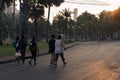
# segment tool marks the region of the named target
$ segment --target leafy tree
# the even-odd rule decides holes
[[[120,14],[119,16],[120,10],[120,6],[119,8],[113,11],[111,15],[112,15],[113,20],[118,23],[119,23],[120,19]]]
[[[27,28],[27,26],[30,13],[30,11],[31,5],[30,7],[31,3],[32,0],[19,0],[20,2],[20,24],[19,28],[20,26],[19,32],[20,34],[19,35],[23,34],[21,35],[26,34],[28,26]]]
[[[33,21],[34,25],[34,36],[35,34],[38,38],[38,22],[40,17],[44,15],[44,6],[38,1],[40,0],[23,0],[23,2],[20,0],[21,7],[20,8],[20,18],[21,22],[20,29],[20,34],[26,34],[26,33],[28,30],[28,20],[31,19]]]
[[[45,18],[41,17],[39,17],[37,21],[38,22],[37,25],[37,29],[38,33],[37,31],[38,37],[37,35],[38,39],[38,40],[42,40],[44,38],[45,34],[46,28],[45,29],[46,22]],[[32,23],[33,22],[29,22],[28,27],[29,25],[28,29],[28,33],[27,34],[28,38],[32,38],[30,37],[33,36],[36,32],[35,31],[35,27],[36,29],[34,22]],[[31,34],[31,32],[32,32],[32,33]]]
[[[28,19],[28,14],[31,13],[31,15],[29,15],[33,18],[32,19],[34,18],[35,27],[37,24],[37,18],[40,14],[41,16],[41,13],[45,13],[43,11],[44,10],[43,5],[46,7],[48,7],[48,13],[47,26],[48,24],[49,26],[49,21],[50,11],[50,7],[54,5],[57,6],[58,6],[63,2],[65,1],[63,0],[23,0],[23,4],[21,1],[22,0],[20,0],[21,6],[21,10],[20,8],[21,14],[21,24],[22,22],[21,26],[22,28],[21,29],[21,33],[25,34],[23,33],[27,31],[23,31],[26,29],[24,29],[26,25],[26,23]],[[48,41],[48,28],[49,28],[48,25],[46,30],[47,30],[46,33],[47,31],[46,36],[46,41]],[[35,10],[38,9],[42,9],[42,11]],[[32,10],[33,11],[30,10],[31,8]]]
[[[112,15],[112,18],[114,22],[114,27],[117,27],[113,29],[116,31],[117,32],[114,32],[118,34],[118,39],[120,39],[119,35],[120,35],[120,14],[119,16],[120,12],[120,6],[119,8],[113,11],[111,15]]]
[[[92,40],[97,36],[94,36],[98,33],[94,32],[97,30],[95,30],[97,26],[95,25],[98,23],[98,19],[95,15],[91,14],[86,11],[87,12],[82,13],[82,15],[79,15],[76,22],[77,26],[80,27],[81,31],[82,36],[81,34],[82,38],[83,39],[88,40]]]
[[[65,9],[59,12],[64,18],[66,25],[65,23],[64,30],[66,32],[64,32],[66,39],[67,37],[67,27],[69,24],[68,25],[69,21],[69,20],[71,17],[71,11],[69,9],[65,8]]]
[[[76,24],[74,20],[70,19],[69,20],[68,25],[69,23],[68,30],[68,34],[70,39],[72,39],[74,37],[75,25]]]
[[[32,1],[34,2],[31,2],[30,8],[31,6],[30,11],[30,17],[34,23],[34,34],[35,32],[34,36],[35,34],[38,38],[38,19],[40,19],[40,17],[44,15],[44,8],[42,4],[36,1]]]
[[[0,21],[3,27],[2,26],[3,33],[2,31],[3,36],[2,34],[3,38],[4,39],[10,37],[14,37],[12,36],[13,34],[13,29],[12,25],[13,21],[12,23],[13,19],[9,14],[9,16],[6,14],[4,14],[1,18],[2,21]]]
[[[64,29],[64,23],[65,25],[64,18],[64,17],[58,14],[59,15],[56,15],[53,21],[53,24],[52,24],[54,28],[52,28],[56,30],[52,33],[57,33],[62,34]]]
[[[0,11],[2,12],[7,8],[5,7],[9,7],[13,1],[14,0],[0,0]]]
[[[13,0],[0,0],[0,45],[2,45],[2,31],[3,33],[2,29],[3,31],[3,26],[4,22],[1,22],[3,18],[2,18],[4,15],[4,10],[11,5],[11,4]]]
[[[39,34],[38,32],[39,36],[40,39],[46,38],[43,36],[45,36],[46,32],[46,27],[45,29],[46,23],[46,19],[44,17],[40,17],[38,21],[38,26]]]
[[[59,34],[65,34],[65,38],[68,35],[66,31],[67,31],[67,28],[69,33],[69,30],[71,29],[72,23],[71,24],[69,23],[70,21],[72,19],[70,18],[71,17],[71,11],[69,9],[65,9],[65,10],[59,11],[58,15],[55,16],[53,21],[53,24],[52,23],[53,26],[55,31],[55,33],[59,33]],[[72,21],[71,21],[72,22]],[[69,25],[70,24],[70,25]]]
[[[62,2],[63,4],[64,0],[38,0],[38,2],[39,2],[44,5],[44,6],[48,8],[48,15],[46,28],[46,42],[48,42],[48,35],[49,23],[50,12],[50,8],[53,6],[60,6]]]
[[[100,32],[101,36],[101,39],[110,38],[112,38],[112,34],[114,33],[115,29],[113,24],[112,13],[111,11],[102,11],[99,15],[99,21],[101,33]]]

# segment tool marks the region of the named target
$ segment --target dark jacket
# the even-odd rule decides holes
[[[31,41],[29,45],[29,50],[32,51],[36,51],[37,49],[37,42],[33,41]]]
[[[49,45],[49,53],[54,53],[55,51],[55,39],[50,39],[48,43]]]
[[[19,50],[21,51],[25,51],[26,49],[27,41],[25,39],[21,39],[19,42]]]

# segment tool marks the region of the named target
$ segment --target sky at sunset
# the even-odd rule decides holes
[[[65,2],[63,3],[58,7],[53,6],[51,9],[50,19],[52,22],[53,16],[54,16],[60,11],[64,10],[66,8],[71,10],[72,12],[74,9],[75,8],[79,9],[78,10],[78,15],[79,15],[84,12],[86,11],[90,13],[98,15],[96,14],[98,14],[102,11],[104,10],[111,11],[118,8],[120,5],[120,0],[65,0]],[[47,16],[47,12],[48,12],[46,8],[45,13],[46,18]]]
[[[79,9],[78,10],[78,15],[79,15],[84,12],[86,11],[93,14],[97,15],[98,14],[102,11],[105,10],[109,11],[113,11],[113,10],[118,8],[120,5],[120,0],[73,0],[75,1],[71,0],[65,0],[67,1],[63,3],[58,7],[53,7],[51,8],[50,21],[52,21],[53,17],[54,16],[60,11],[64,10],[65,8],[69,8],[72,12],[74,9],[75,8]],[[47,9],[45,15],[47,16]]]

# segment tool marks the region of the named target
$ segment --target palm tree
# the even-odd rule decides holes
[[[56,32],[60,34],[63,34],[65,31],[64,30],[66,26],[65,23],[66,25],[66,21],[65,17],[60,14],[59,14],[55,16],[53,22],[52,26],[53,26],[55,30],[56,28]],[[68,25],[69,23],[68,30],[68,34],[70,37],[71,38],[72,38],[74,26],[75,24],[74,20],[70,19]]]
[[[74,20],[70,19],[68,25],[69,23],[69,33],[68,33],[70,37],[70,39],[72,39],[74,34],[75,29],[74,31],[75,28],[75,24],[76,24]]]
[[[54,6],[52,5],[58,6],[62,5],[60,4],[64,2],[64,0],[37,0],[46,7],[48,7],[48,15],[46,28],[46,42],[48,42],[48,33],[49,23],[50,11],[50,7]]]
[[[3,14],[4,16],[4,10],[5,10],[7,6],[8,8],[11,4],[13,0],[0,0],[0,21],[3,21],[1,19],[3,18],[1,18]],[[2,45],[2,24],[0,22],[0,45]]]
[[[71,16],[71,11],[70,10],[65,8],[64,10],[60,11],[60,13],[64,18],[66,23],[64,29],[65,33],[64,31],[65,34],[65,37],[67,37],[67,32],[66,32],[69,20],[69,19]]]
[[[59,15],[56,15],[53,21],[53,27],[54,25],[57,29],[57,33],[62,34],[63,33],[62,30],[63,32],[63,27],[65,23],[64,18],[64,17],[58,14]]]

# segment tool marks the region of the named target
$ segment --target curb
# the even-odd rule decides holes
[[[12,62],[16,62],[16,59],[14,58],[12,59],[1,61],[0,60],[0,65],[3,64],[9,63]],[[50,54],[46,51],[42,53],[37,55],[37,57],[44,56],[44,55],[48,55]],[[78,45],[78,43],[74,43],[76,44],[73,44],[67,47],[67,49],[68,49],[76,45]],[[25,59],[28,59],[32,56],[26,56]]]

